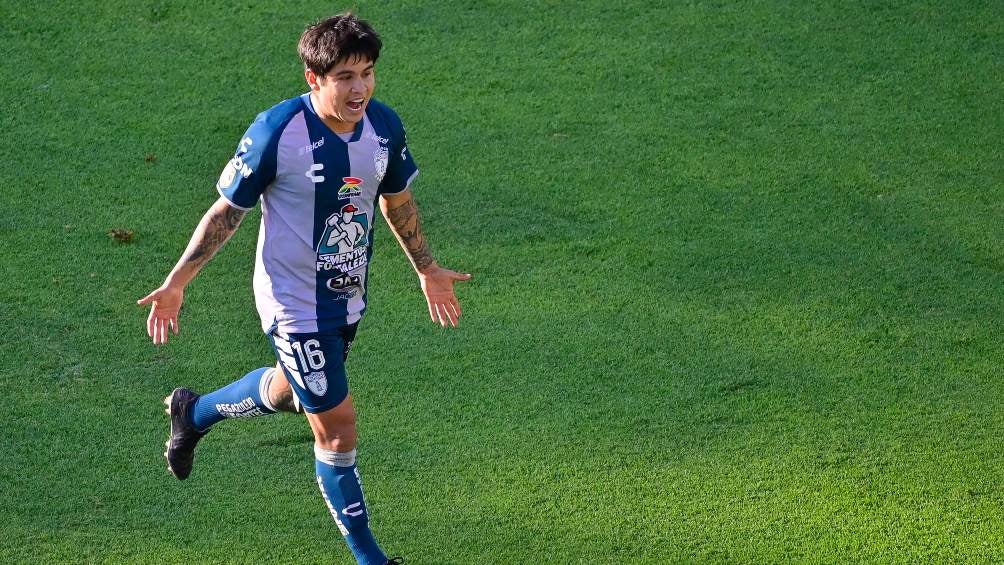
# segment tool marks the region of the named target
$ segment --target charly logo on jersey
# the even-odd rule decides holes
[[[311,165],[304,175],[308,178],[314,183],[319,183],[324,182],[325,178],[323,175],[317,174],[324,169],[323,163],[316,163]]]
[[[347,176],[349,177],[342,177],[343,185],[339,190],[337,195],[339,199],[347,198],[360,195],[362,191],[360,187],[361,187],[364,181],[362,178]]]
[[[380,146],[373,154],[376,179],[378,183],[382,181],[386,173],[388,165],[389,155],[389,150],[385,147]]]
[[[350,202],[342,207],[340,211],[333,214],[325,220],[325,229],[318,243],[316,267],[318,272],[335,270],[345,274],[367,264],[368,234],[368,215]]]
[[[313,393],[318,396],[323,396],[327,390],[328,385],[326,376],[323,371],[315,371],[304,375],[304,380],[307,388]]]
[[[231,186],[236,178],[238,173],[245,179],[249,177],[253,172],[252,168],[245,162],[243,156],[249,151],[249,147],[253,145],[253,141],[250,137],[246,137],[241,140],[237,153],[225,166],[218,180],[217,188],[226,188]]]

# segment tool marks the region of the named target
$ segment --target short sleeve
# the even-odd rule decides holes
[[[275,179],[277,144],[279,133],[260,115],[257,120],[250,126],[239,142],[234,156],[225,166],[216,185],[217,191],[235,206],[244,209],[253,208],[266,188]]]
[[[406,136],[403,126],[398,119],[392,128],[394,138],[391,145],[391,153],[388,158],[388,164],[386,174],[380,185],[379,194],[392,194],[399,193],[407,189],[418,174],[418,168],[408,148]]]

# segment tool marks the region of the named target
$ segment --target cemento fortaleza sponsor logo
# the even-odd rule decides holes
[[[368,235],[368,216],[351,203],[342,207],[340,211],[328,217],[326,221],[326,227],[318,243],[316,267],[317,272],[335,270],[345,273],[367,265]]]
[[[226,418],[241,418],[258,416],[266,414],[261,409],[257,407],[253,399],[249,397],[238,403],[219,403],[214,405],[214,407],[220,415]]]
[[[341,199],[360,195],[362,191],[361,187],[365,181],[362,178],[348,176],[342,178],[344,185],[338,190],[338,198]]]

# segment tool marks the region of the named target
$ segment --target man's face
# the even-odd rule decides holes
[[[374,62],[360,57],[354,57],[338,63],[323,76],[319,76],[309,69],[305,70],[305,77],[310,87],[317,113],[323,119],[339,133],[352,131],[357,123],[363,118],[367,104],[371,97],[375,87]]]

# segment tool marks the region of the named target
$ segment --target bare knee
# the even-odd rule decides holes
[[[277,368],[272,371],[272,376],[267,388],[268,401],[275,410],[287,412],[302,412],[303,410],[285,376],[284,372],[281,369]]]
[[[339,452],[346,452],[356,448],[356,415],[349,397],[339,405],[322,413],[307,414],[315,437],[315,445],[323,449]]]
[[[351,425],[333,429],[326,430],[325,434],[318,434],[315,430],[315,445],[328,450],[339,452],[345,452],[355,449],[357,439],[355,426]]]

